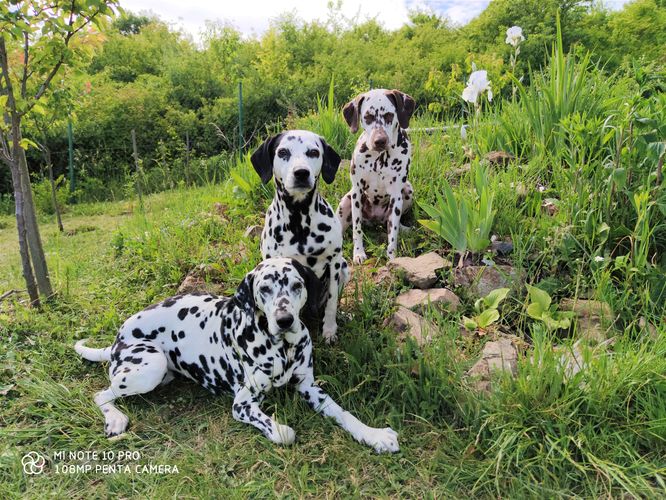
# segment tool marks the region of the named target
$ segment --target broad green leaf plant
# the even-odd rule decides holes
[[[476,301],[474,307],[476,315],[471,318],[463,316],[463,324],[466,329],[473,332],[475,331],[482,335],[500,318],[500,314],[498,310],[499,305],[506,297],[511,289],[508,288],[500,288],[490,292],[486,297],[481,298]]]
[[[559,329],[568,329],[571,325],[571,320],[574,314],[572,311],[557,311],[557,306],[552,305],[552,300],[549,294],[545,291],[535,286],[527,285],[530,302],[527,308],[527,314],[532,318],[542,322],[548,331],[553,331]]]

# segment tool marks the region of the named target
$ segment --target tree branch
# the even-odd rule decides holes
[[[27,31],[24,31],[24,55],[23,68],[21,82],[21,97],[25,98],[27,90],[27,80],[29,75],[28,71],[29,51],[29,35]]]
[[[35,102],[41,98],[41,97],[46,91],[52,80],[64,62],[64,55],[61,55],[59,59],[47,76],[35,95],[32,102],[23,114],[27,113],[33,107]],[[69,43],[74,35],[80,31],[92,21],[102,10],[98,10],[89,17],[84,17],[85,21],[76,29],[70,32],[64,39],[64,43],[65,47],[68,47]],[[68,24],[70,27],[73,26],[73,10],[70,15],[70,20]]]

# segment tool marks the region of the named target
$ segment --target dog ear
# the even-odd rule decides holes
[[[254,296],[254,273],[250,271],[244,278],[240,284],[234,296],[234,299],[239,307],[254,315],[256,307]]]
[[[275,154],[275,151],[283,134],[281,133],[268,138],[251,156],[251,163],[264,184],[268,183],[272,177],[273,173],[273,162]]]
[[[410,119],[415,109],[415,102],[412,97],[396,89],[387,92],[387,97],[391,100],[395,107],[400,127],[405,129],[408,128]]]
[[[341,159],[338,153],[322,138],[320,138],[323,146],[322,168],[321,173],[322,177],[326,183],[330,184],[333,182],[339,166]]]
[[[352,133],[356,133],[359,127],[359,123],[360,111],[362,103],[365,97],[364,95],[360,95],[345,105],[343,109],[343,115]]]
[[[296,260],[292,260],[295,268],[304,280],[307,293],[307,299],[304,309],[306,314],[305,315],[307,319],[317,319],[323,303],[323,299],[325,290],[322,282],[309,267],[306,267]]]

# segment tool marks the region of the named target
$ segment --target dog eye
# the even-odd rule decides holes
[[[319,151],[315,149],[310,149],[306,152],[306,156],[307,156],[310,158],[318,158],[320,155]]]
[[[374,115],[368,113],[364,116],[364,120],[367,125],[371,124],[375,119]]]
[[[295,291],[300,291],[303,287],[303,286],[299,281],[292,286],[292,290]]]
[[[260,287],[260,293],[263,294],[269,294],[271,291],[271,287],[267,286],[264,286]]]
[[[290,152],[288,149],[284,148],[280,148],[277,152],[277,156],[282,159],[288,159],[290,156]]]
[[[389,112],[386,112],[383,117],[385,122],[385,123],[389,124],[392,123],[394,116],[394,114]]]

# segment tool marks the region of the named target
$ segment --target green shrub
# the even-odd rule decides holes
[[[41,181],[32,183],[34,203],[37,210],[41,213],[47,215],[51,215],[55,214],[55,208],[53,204],[52,191],[51,184],[49,179],[42,179]],[[56,189],[56,201],[61,213],[65,210],[69,197],[69,185],[62,175],[55,179]]]

